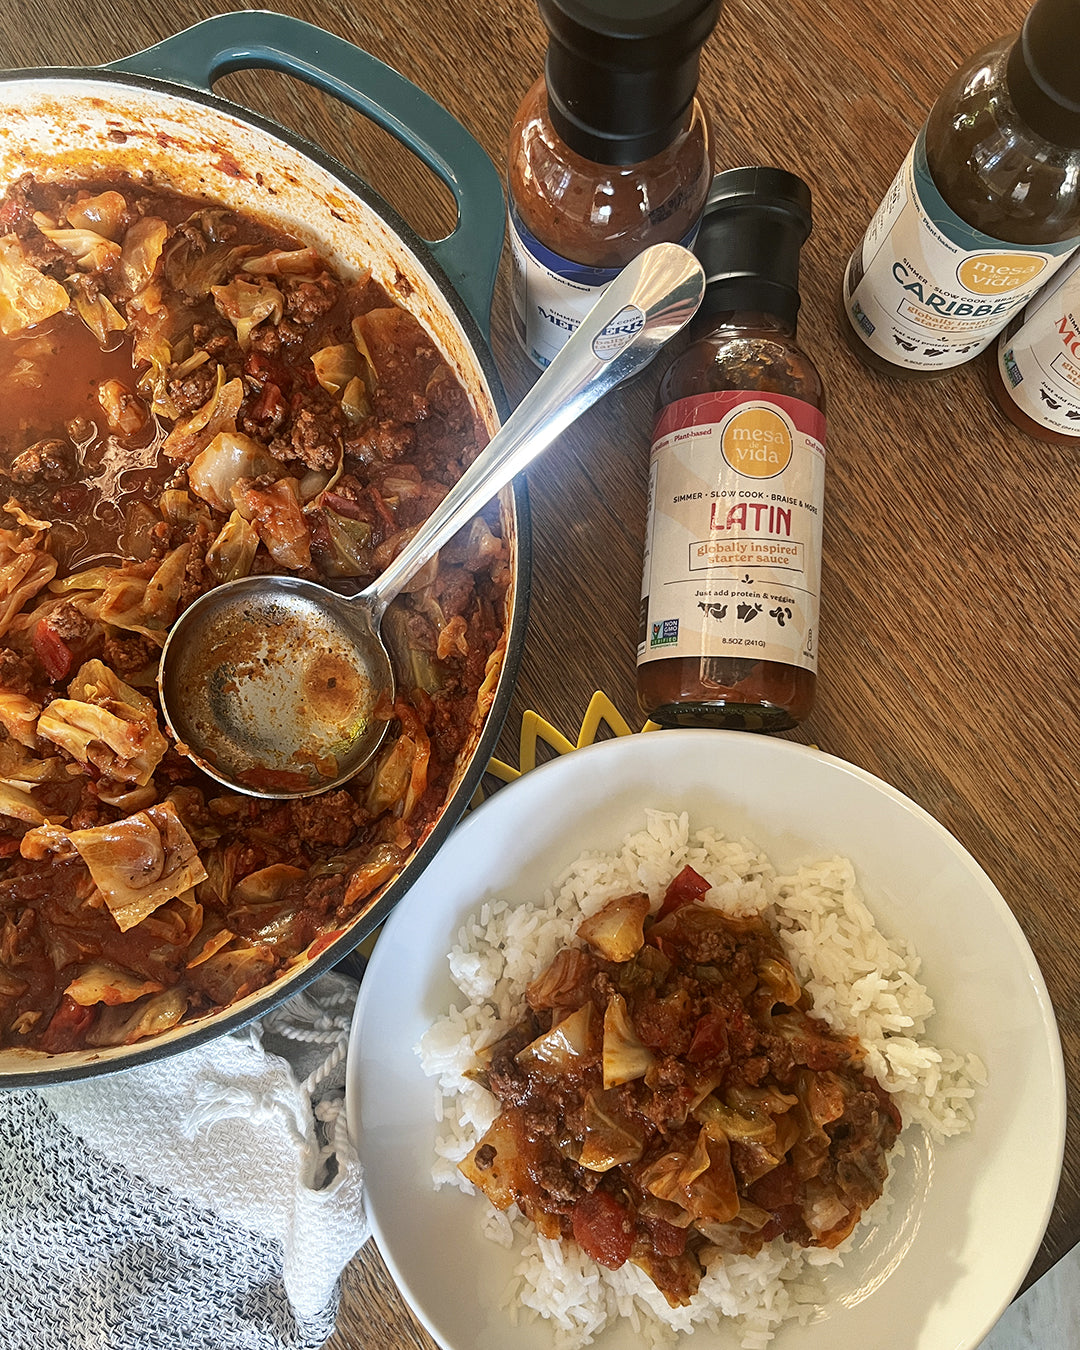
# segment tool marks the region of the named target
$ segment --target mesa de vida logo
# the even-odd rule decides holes
[[[984,296],[1007,293],[1028,285],[1044,270],[1047,264],[1042,257],[1019,253],[984,253],[963,258],[957,269],[957,279],[964,288],[973,294]]]
[[[757,478],[771,478],[783,472],[790,462],[793,452],[792,437],[788,425],[778,412],[768,407],[750,406],[734,413],[724,427],[721,437],[721,447],[724,458],[730,467],[741,475]]]

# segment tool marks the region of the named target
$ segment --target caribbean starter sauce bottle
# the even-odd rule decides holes
[[[847,267],[843,285],[844,329],[861,360],[880,373],[907,378],[940,375],[982,352],[1080,244],[1080,0],[1036,0],[1019,35],[1000,41],[978,55],[945,88]]]
[[[778,732],[796,726],[812,708],[816,683],[825,448],[824,390],[817,369],[796,343],[799,253],[811,229],[811,192],[800,178],[780,169],[747,167],[724,172],[715,178],[696,249],[709,283],[687,346],[661,377],[650,467],[649,511],[643,574],[637,681],[641,710],[662,726],[708,726]]]
[[[512,318],[517,335],[531,361],[547,366],[604,288],[643,248],[658,242],[693,243],[712,179],[713,153],[708,119],[696,96],[700,50],[715,24],[721,0],[539,0],[539,11],[549,33],[544,76],[529,89],[515,117],[508,148],[509,233],[512,252]]]

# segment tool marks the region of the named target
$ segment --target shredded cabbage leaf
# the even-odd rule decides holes
[[[277,324],[284,313],[284,295],[270,280],[262,279],[255,282],[247,282],[237,277],[227,285],[210,287],[219,312],[234,325],[238,341],[243,349],[248,347],[253,329],[268,318]]]
[[[232,508],[234,487],[244,479],[252,479],[271,474],[282,466],[272,458],[261,444],[245,434],[235,431],[220,431],[192,461],[188,470],[188,480],[193,492],[218,511],[228,511]]]
[[[10,336],[38,324],[68,308],[70,302],[66,289],[58,282],[39,271],[28,258],[18,238],[12,234],[0,238],[0,333]]]
[[[42,712],[38,720],[38,734],[59,746],[80,763],[121,782],[147,786],[169,743],[158,727],[156,709],[152,701],[124,682],[97,658],[82,665],[69,686],[69,697],[54,699]]]
[[[69,846],[78,852],[121,931],[129,931],[168,901],[181,895],[207,877],[194,844],[171,802],[162,802],[111,824],[67,832],[55,826],[44,826],[27,833],[20,846],[24,857],[40,856],[38,849],[54,851]]]
[[[181,589],[192,547],[186,543],[171,551],[158,563],[125,563],[118,567],[98,567],[52,582],[50,589],[71,599],[77,608],[89,618],[111,626],[139,633],[162,646],[170,625],[176,617]]]
[[[206,403],[187,418],[178,421],[163,442],[162,450],[169,458],[191,461],[208,446],[221,431],[235,431],[235,421],[244,397],[244,382],[238,378],[226,382],[224,368],[218,365],[216,389]]]
[[[43,235],[74,258],[80,268],[88,272],[101,270],[120,258],[121,249],[118,244],[94,231],[83,228],[49,228],[41,222],[39,216],[36,220]]]
[[[64,993],[80,1006],[90,1006],[96,1003],[101,1003],[111,1006],[131,1003],[147,994],[161,991],[163,987],[160,982],[142,978],[101,961],[92,963],[70,983]]]

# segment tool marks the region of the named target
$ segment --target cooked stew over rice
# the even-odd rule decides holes
[[[176,751],[164,731],[155,689],[159,653],[173,619],[206,589],[248,573],[291,572],[355,590],[371,582],[463,472],[485,438],[465,392],[428,334],[367,275],[343,277],[312,249],[243,214],[133,182],[42,183],[26,176],[0,200],[0,762],[0,1044],[55,1052],[132,1042],[236,1001],[330,941],[400,870],[443,806],[458,755],[489,706],[500,655],[509,562],[494,510],[479,518],[418,575],[383,620],[399,679],[391,732],[375,762],[342,790],[304,800],[266,801],[223,791]]]
[[[862,1071],[858,1038],[839,1035],[806,1010],[811,1006],[776,936],[761,916],[735,918],[699,902],[710,883],[687,866],[673,880],[655,917],[643,892],[612,899],[577,928],[582,944],[563,948],[528,988],[521,1022],[489,1050],[481,1078],[501,1107],[494,1123],[459,1166],[463,1174],[502,1211],[515,1204],[545,1238],[574,1239],[596,1262],[615,1270],[629,1260],[644,1270],[673,1307],[688,1303],[712,1252],[755,1254],[777,1236],[804,1247],[838,1247],[881,1193],[902,1119],[888,1093]]]

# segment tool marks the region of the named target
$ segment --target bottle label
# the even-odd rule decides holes
[[[952,211],[934,185],[927,165],[924,127],[917,138],[849,264],[844,280],[844,301],[852,326],[871,350],[893,364],[909,369],[929,371],[949,369],[967,361],[983,350],[1077,247],[1080,238],[1034,247],[1001,242],[970,227]]]
[[[658,417],[651,454],[648,519],[637,665],[671,657],[739,657],[785,663],[816,672],[825,458],[824,414],[801,400],[780,394],[727,391],[690,396],[668,405]]]
[[[1021,325],[1013,335],[1002,334],[997,350],[998,367],[1004,386],[1017,407],[1031,419],[1050,430],[1080,438],[1080,254],[1076,255],[1026,308]]]
[[[597,268],[568,260],[540,243],[522,222],[512,199],[509,211],[509,233],[512,255],[511,280],[512,316],[518,337],[531,360],[540,367],[548,366],[589,311],[603,290],[621,272],[619,267]],[[692,247],[697,234],[697,225],[680,242],[687,248]]]

